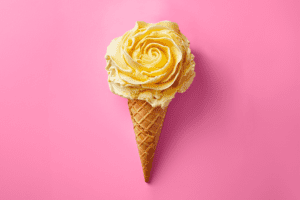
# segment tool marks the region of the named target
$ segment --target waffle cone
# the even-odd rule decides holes
[[[162,109],[161,107],[152,107],[148,102],[141,100],[130,100],[129,98],[128,103],[129,109],[134,128],[135,136],[141,162],[143,170],[145,182],[149,182],[153,159],[163,124],[165,116],[166,116],[167,108]]]

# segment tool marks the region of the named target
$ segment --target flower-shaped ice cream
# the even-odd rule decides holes
[[[168,21],[164,21],[154,24],[138,21],[133,29],[127,32],[122,36],[114,39],[107,48],[106,58],[107,64],[106,69],[108,73],[108,79],[110,90],[116,94],[129,99],[134,99],[145,100],[153,107],[162,106],[160,107],[165,108],[175,96],[177,92],[182,93],[186,91],[192,82],[195,76],[194,70],[195,66],[194,57],[189,47],[189,42],[185,36],[181,33],[176,23]]]

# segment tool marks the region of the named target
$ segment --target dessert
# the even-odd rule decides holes
[[[177,24],[169,21],[163,21],[155,24],[138,21],[133,29],[126,32],[123,36],[113,39],[108,47],[105,57],[107,64],[106,69],[108,73],[108,82],[110,90],[115,94],[119,95],[128,99],[128,104],[131,117],[134,127],[135,136],[143,169],[145,182],[149,182],[153,159],[167,110],[169,104],[177,92],[182,93],[188,89],[192,82],[195,76],[195,66],[194,57],[190,49],[189,42],[185,36],[181,33]]]

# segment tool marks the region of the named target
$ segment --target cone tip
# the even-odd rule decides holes
[[[146,183],[149,183],[150,179],[150,177],[149,176],[145,176],[144,178]]]

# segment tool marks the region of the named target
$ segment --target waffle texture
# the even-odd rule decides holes
[[[147,102],[143,100],[138,100],[134,99],[134,100],[129,99],[128,102],[129,109],[134,128],[135,136],[138,148],[140,158],[143,169],[144,176],[145,182],[149,182],[153,159],[161,131],[166,114],[167,110],[167,107],[163,109],[159,106],[160,107],[153,107]]]

